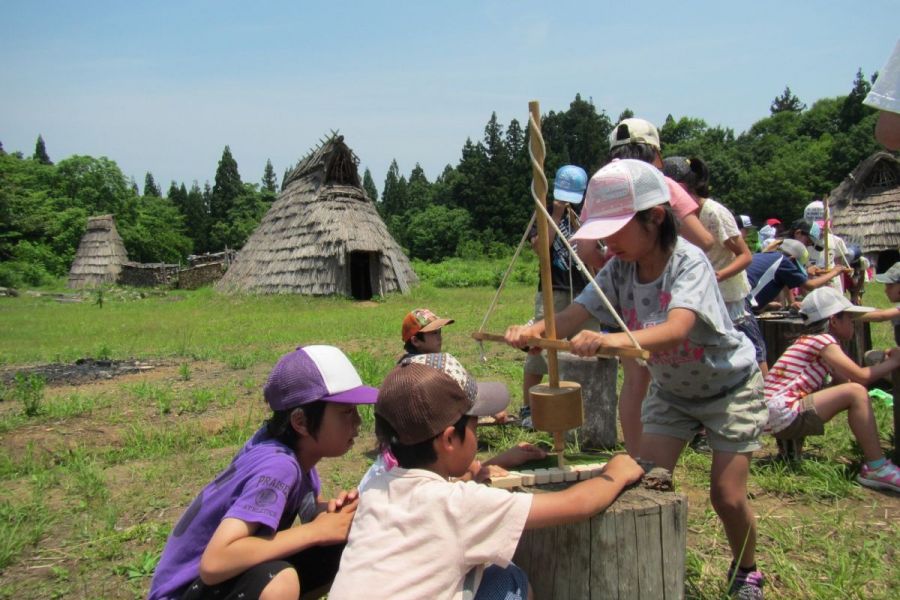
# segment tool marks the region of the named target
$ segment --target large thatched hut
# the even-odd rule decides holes
[[[67,284],[69,288],[97,287],[105,283],[115,283],[124,263],[128,261],[127,253],[122,240],[117,231],[114,216],[110,214],[88,218],[86,230],[82,237],[70,270]]]
[[[829,196],[829,205],[834,232],[849,242],[858,244],[865,255],[877,265],[877,272],[883,272],[899,259],[900,243],[900,160],[886,152],[876,152],[861,162]]]
[[[280,194],[216,287],[223,292],[292,293],[310,295],[344,295],[364,299],[394,291],[404,292],[418,280],[408,259],[390,234],[361,185],[357,168],[358,160],[339,135],[334,134],[304,158],[285,179]]]

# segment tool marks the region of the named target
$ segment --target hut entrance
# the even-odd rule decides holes
[[[350,254],[350,271],[351,295],[358,300],[368,300],[372,298],[372,279],[373,261],[379,260],[376,252],[352,251]]]

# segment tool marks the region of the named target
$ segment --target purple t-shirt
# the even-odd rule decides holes
[[[315,468],[303,474],[292,449],[268,437],[263,427],[241,449],[228,467],[200,492],[175,526],[167,542],[152,581],[148,600],[177,599],[184,593],[186,586],[198,577],[200,559],[214,532],[224,518],[237,518],[246,522],[259,524],[259,533],[266,534],[289,528],[298,514],[302,522],[307,523],[315,517],[317,499],[320,492],[320,481]]]

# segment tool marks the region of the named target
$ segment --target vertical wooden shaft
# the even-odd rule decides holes
[[[538,212],[536,221],[537,225],[540,267],[540,275],[544,313],[545,332],[544,337],[551,339],[557,339],[556,333],[550,257],[549,226],[543,213]],[[538,101],[530,101],[529,110],[533,118],[533,125],[530,131],[530,144],[533,156],[537,164],[532,163],[534,190],[542,206],[546,207],[547,187],[546,179],[543,172],[544,150],[539,142],[540,126],[540,110]],[[559,387],[559,377],[557,351],[552,349],[546,349],[548,367],[549,385],[554,388]]]
[[[828,197],[826,196],[823,200],[823,218],[824,216],[822,232],[825,261],[824,264],[825,269],[831,269],[834,265],[830,259],[829,244],[829,233],[830,229],[829,216],[830,218],[828,203]]]
[[[540,274],[545,328],[544,337],[557,340],[555,321],[550,254],[550,240],[549,233],[550,227],[542,212],[538,211],[536,222],[537,226],[540,266]],[[540,129],[541,115],[538,101],[530,101],[529,110],[532,117],[532,124],[529,141],[534,162],[532,164],[534,192],[542,206],[546,207],[547,191],[546,177],[543,172],[545,153],[540,141]],[[553,349],[546,349],[549,385],[554,388],[559,388],[559,373],[557,351]],[[557,454],[559,468],[564,467],[565,431],[553,431],[554,450]]]

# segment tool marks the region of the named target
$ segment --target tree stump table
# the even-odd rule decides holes
[[[684,598],[687,516],[687,498],[679,493],[635,487],[624,492],[607,510],[579,523],[526,531],[521,538],[513,561],[526,572],[534,591],[534,597],[543,600],[599,599],[618,599],[627,600]],[[534,493],[559,490],[563,485],[526,489]]]
[[[582,448],[599,449],[610,449],[615,447],[617,442],[617,405],[616,380],[619,361],[614,358],[585,358],[561,351],[558,356],[560,379],[577,382],[581,385],[584,408],[584,424],[578,429],[579,441]]]

